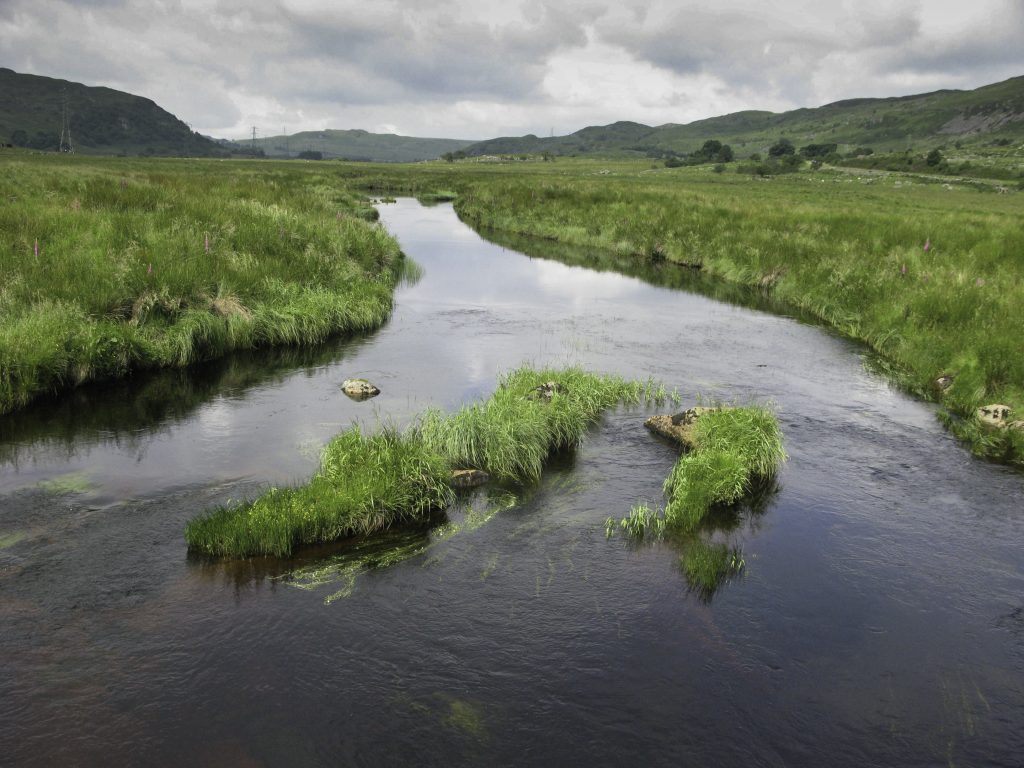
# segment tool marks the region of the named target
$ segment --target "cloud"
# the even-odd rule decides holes
[[[266,136],[287,125],[290,130],[387,126],[405,134],[480,138],[503,134],[565,132],[626,118],[654,124],[688,121],[746,108],[789,109],[858,96],[895,95],[943,87],[973,87],[1024,72],[1024,7],[1016,0],[933,0],[892,4],[889,0],[844,0],[840,2],[717,0],[714,4],[663,0],[441,0],[428,4],[404,0],[280,0],[270,4],[245,0],[161,0],[144,4],[120,0],[6,0],[0,20],[0,66],[116,88],[147,96],[208,134],[242,137],[253,124]]]

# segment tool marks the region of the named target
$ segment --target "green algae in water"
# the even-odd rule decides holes
[[[449,701],[449,711],[443,722],[447,727],[478,740],[486,738],[486,730],[482,711],[478,704],[452,697]]]
[[[358,577],[369,571],[389,567],[410,559],[426,551],[429,541],[421,530],[376,537],[362,541],[342,553],[311,565],[302,566],[277,579],[296,588],[312,591],[330,585],[341,587],[324,598],[325,605],[350,596],[355,590]]]
[[[28,534],[23,531],[16,531],[10,534],[0,535],[0,550],[6,549],[11,547],[23,540],[27,538]]]
[[[709,542],[701,539],[694,539],[686,548],[680,558],[680,564],[691,588],[698,592],[705,599],[709,599],[716,590],[740,573],[745,566],[745,562],[739,549],[722,543]]]
[[[421,530],[392,532],[368,538],[355,543],[344,552],[309,565],[305,565],[277,578],[284,583],[297,588],[311,591],[330,586],[338,587],[324,598],[324,603],[328,604],[351,596],[356,588],[359,577],[367,572],[400,564],[427,552],[434,545],[451,539],[461,533],[477,530],[501,512],[511,508],[517,503],[517,497],[510,492],[498,491],[487,494],[483,507],[478,509],[468,504],[463,519],[458,522],[449,522],[428,531]]]
[[[75,472],[48,479],[37,484],[39,488],[53,495],[63,495],[89,492],[95,488],[95,484],[90,480],[86,472]]]
[[[499,554],[494,554],[489,557],[482,571],[480,577],[481,581],[485,581],[496,569],[499,561]]]
[[[458,522],[449,522],[435,528],[431,533],[433,539],[437,541],[450,538],[464,532],[475,531],[490,521],[499,513],[513,508],[518,502],[517,496],[511,492],[503,491],[488,493],[482,509],[477,509],[470,503],[466,504],[464,517]]]

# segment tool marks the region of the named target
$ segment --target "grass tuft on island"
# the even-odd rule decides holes
[[[758,405],[709,411],[694,422],[693,431],[694,449],[682,455],[665,482],[664,490],[669,500],[665,510],[665,517],[669,526],[684,531],[693,531],[715,505],[734,503],[750,492],[755,480],[771,477],[786,456],[777,417],[768,409]]]
[[[603,411],[620,403],[635,404],[647,397],[657,397],[656,390],[638,381],[628,381],[619,377],[594,375],[577,368],[536,370],[524,366],[502,378],[496,392],[488,401],[467,406],[450,416],[435,410],[428,411],[421,420],[421,434],[427,445],[449,458],[453,465],[483,470],[499,479],[530,483],[539,478],[544,460],[552,451],[577,446],[586,430]]]
[[[680,565],[689,585],[707,601],[722,584],[743,570],[744,564],[740,548],[711,540],[715,530],[713,510],[726,511],[745,499],[748,503],[756,499],[758,488],[773,480],[779,464],[787,459],[777,418],[770,409],[760,406],[709,409],[693,422],[691,436],[693,448],[679,458],[662,487],[669,502],[664,509],[644,503],[637,504],[619,521],[609,516],[605,523],[606,537],[611,538],[618,527],[631,542],[666,540],[681,548]]]
[[[297,545],[320,543],[381,530],[402,522],[412,522],[450,504],[454,497],[449,484],[449,466],[441,455],[429,449],[414,431],[403,434],[389,428],[373,435],[364,435],[357,426],[334,438],[323,451],[319,471],[308,484],[297,488],[271,489],[253,502],[221,506],[188,522],[184,535],[190,548],[207,554],[237,556],[255,555],[288,556]]]
[[[578,445],[588,429],[607,408],[657,399],[661,390],[643,382],[587,373],[577,368],[536,370],[523,366],[501,378],[497,391],[486,402],[467,406],[451,416],[429,410],[415,427],[400,433],[391,428],[367,437],[357,427],[340,434],[324,449],[319,472],[304,486],[284,489],[272,488],[254,501],[221,506],[188,522],[184,536],[190,549],[210,555],[236,557],[262,555],[289,556],[295,547],[384,530],[394,525],[424,520],[431,512],[447,507],[454,498],[449,482],[453,468],[476,468],[504,481],[529,482],[538,479],[544,461],[552,452]]]

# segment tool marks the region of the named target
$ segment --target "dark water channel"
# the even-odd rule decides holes
[[[450,206],[426,208],[404,199],[382,209],[383,221],[425,272],[420,282],[400,288],[394,318],[378,333],[314,350],[242,355],[196,369],[87,390],[0,420],[0,764],[7,765],[917,765],[1021,766],[1024,758],[1024,477],[973,459],[940,428],[929,406],[910,400],[864,369],[861,349],[805,323],[620,275],[529,257],[483,240],[457,220]],[[688,404],[697,396],[776,402],[791,458],[766,509],[743,513],[716,537],[742,549],[746,570],[707,600],[689,589],[671,545],[636,547],[604,536],[604,521],[645,498],[655,502],[676,455],[641,428],[644,416],[665,408],[621,410],[608,416],[579,451],[556,460],[535,489],[484,492],[465,499],[438,528],[305,553],[293,562],[214,563],[188,557],[181,534],[186,520],[209,505],[309,476],[321,444],[352,423],[405,422],[429,405],[451,408],[492,391],[498,373],[525,362],[564,364],[663,380]],[[340,381],[358,374],[377,382],[384,394],[359,404],[340,395]]]

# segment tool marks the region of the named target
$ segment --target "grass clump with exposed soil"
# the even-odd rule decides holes
[[[758,406],[710,410],[693,423],[694,449],[682,455],[665,482],[664,490],[669,500],[664,513],[668,525],[686,531],[695,530],[714,505],[734,503],[750,491],[755,480],[771,477],[786,456],[777,418],[769,409]]]
[[[662,487],[669,502],[664,509],[643,503],[635,505],[628,515],[617,521],[609,516],[606,522],[606,535],[610,538],[618,527],[630,541],[667,539],[681,548],[680,565],[689,584],[706,599],[722,584],[743,569],[744,563],[740,549],[712,539],[717,528],[712,513],[733,508],[743,500],[751,501],[757,490],[772,480],[780,463],[787,459],[777,419],[769,409],[759,406],[708,409],[695,420],[688,440],[693,446],[679,458]]]

